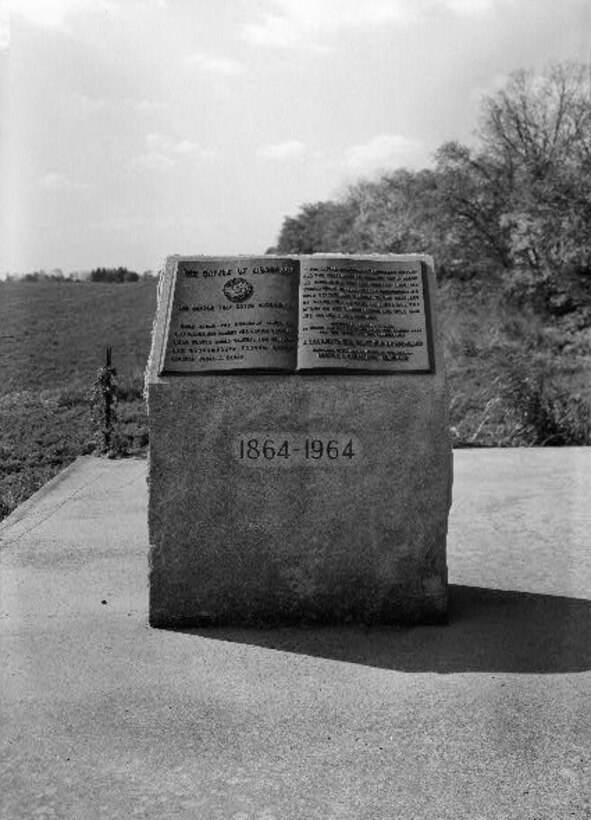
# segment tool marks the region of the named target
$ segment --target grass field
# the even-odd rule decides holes
[[[89,386],[96,370],[104,364],[105,348],[110,344],[120,374],[126,379],[142,377],[149,349],[150,334],[156,303],[156,280],[148,280],[137,283],[109,284],[81,282],[66,282],[12,283],[0,285],[0,366],[3,374],[0,386],[0,397],[21,390],[50,390],[77,385]]]
[[[0,285],[0,485],[0,518],[7,514],[77,456],[95,451],[96,445],[89,404],[93,382],[100,367],[105,364],[106,346],[111,346],[113,359],[119,375],[120,401],[118,408],[121,436],[129,453],[135,455],[145,454],[147,443],[147,422],[142,394],[144,371],[149,349],[151,328],[156,304],[156,280],[127,284],[76,283],[70,282],[9,283]]]
[[[133,456],[146,454],[148,429],[142,390],[156,300],[156,280],[125,284],[108,284],[81,282],[0,283],[0,519],[80,454],[96,452],[96,432],[91,421],[89,401],[97,370],[104,365],[106,347],[110,346],[119,381],[119,437],[122,450]],[[575,330],[563,324],[546,322],[501,304],[493,282],[444,282],[439,289],[439,314],[450,389],[452,434],[455,446],[509,446],[546,443],[583,443],[589,440],[591,421],[585,401],[591,397],[590,330]]]

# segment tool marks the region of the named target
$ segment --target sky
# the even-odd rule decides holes
[[[482,97],[501,87],[510,72],[522,67],[540,71],[552,63],[568,60],[588,61],[591,54],[591,3],[587,0],[193,0],[16,0],[10,5],[0,0],[0,273],[60,268],[66,273],[100,266],[158,270],[168,254],[259,254],[275,243],[285,215],[295,215],[302,204],[337,197],[355,180],[398,167],[418,168],[431,166],[435,149],[447,139],[474,142]]]

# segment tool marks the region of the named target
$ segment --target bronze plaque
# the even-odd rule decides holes
[[[426,265],[419,259],[385,259],[366,257],[303,256],[299,258],[269,257],[211,257],[179,258],[176,264],[167,311],[166,336],[159,368],[161,374],[241,371],[430,372],[433,368],[431,326]]]
[[[374,371],[430,371],[432,367],[431,332],[428,299],[427,272],[421,260],[412,261],[327,257],[309,257],[302,260],[299,307],[298,356],[298,369],[326,369]]]
[[[295,370],[297,355],[297,326],[299,263],[296,259],[269,257],[206,257],[198,259],[178,261],[171,293],[171,303],[168,307],[167,332],[160,372],[169,374],[214,371],[257,370]]]

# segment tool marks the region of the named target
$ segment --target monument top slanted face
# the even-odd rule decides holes
[[[445,544],[451,488],[451,451],[447,420],[447,395],[437,328],[433,266],[430,257],[316,255],[247,257],[170,257],[161,282],[148,379],[150,430],[150,620],[153,625],[279,622],[306,620],[437,621],[446,616]]]
[[[381,258],[313,257],[298,258],[179,258],[172,266],[165,321],[165,339],[160,351],[159,373],[167,375],[242,370],[346,370],[376,372],[429,371],[433,366],[433,358],[427,266],[421,259],[398,260]]]

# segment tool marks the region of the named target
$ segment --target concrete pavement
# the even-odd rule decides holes
[[[0,683],[0,818],[189,818],[246,820],[443,818],[554,820],[591,817],[590,761],[591,757],[591,448],[456,451],[454,495],[449,537],[451,625],[408,629],[343,627],[315,629],[159,631],[147,627],[146,462],[79,459],[0,525]]]

